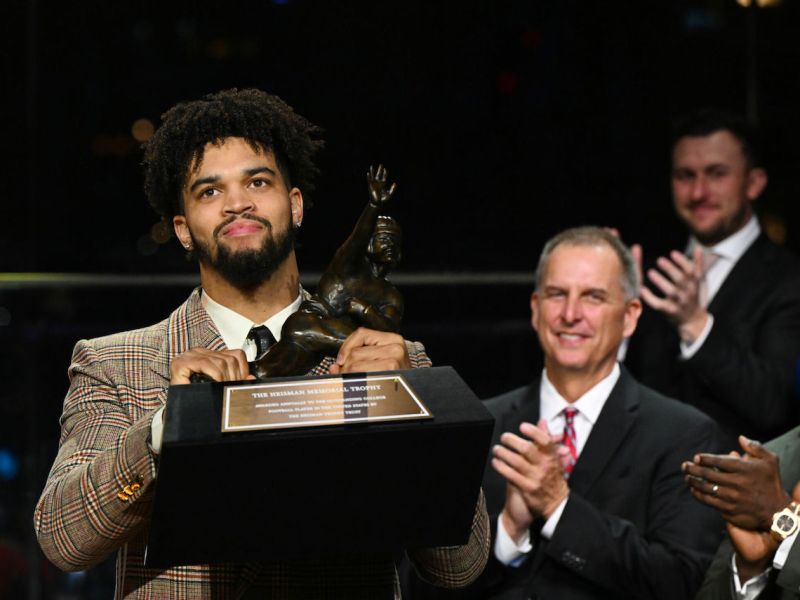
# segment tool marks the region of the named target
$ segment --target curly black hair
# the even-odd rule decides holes
[[[273,152],[279,169],[288,188],[296,187],[303,193],[305,208],[311,208],[310,193],[314,190],[313,180],[319,171],[312,159],[325,143],[320,139],[322,130],[298,114],[280,98],[257,89],[238,90],[234,88],[207,95],[200,100],[177,104],[162,115],[162,123],[151,139],[144,144],[144,189],[150,205],[168,223],[174,215],[183,213],[183,190],[189,172],[203,160],[205,144],[218,143],[229,137],[242,137],[256,150]]]

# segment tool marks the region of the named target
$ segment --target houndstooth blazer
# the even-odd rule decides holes
[[[34,515],[35,530],[44,553],[57,567],[69,571],[88,569],[117,550],[116,599],[339,598],[399,598],[399,588],[393,557],[370,555],[325,561],[295,561],[184,566],[163,570],[144,568],[143,556],[157,465],[148,443],[153,415],[165,403],[172,358],[196,346],[217,350],[226,348],[212,320],[201,306],[199,288],[165,320],[153,326],[77,343],[69,369],[70,385],[61,419],[60,447]],[[489,553],[489,525],[481,492],[467,545],[416,550],[411,557],[421,575],[436,585],[453,588],[467,585],[481,573]],[[421,344],[407,342],[412,367],[427,367],[431,364]],[[325,374],[334,359],[327,358],[311,371],[315,374]]]

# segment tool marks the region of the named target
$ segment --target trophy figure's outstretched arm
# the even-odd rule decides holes
[[[348,238],[337,251],[328,270],[343,274],[356,269],[365,253],[381,210],[390,200],[397,186],[394,182],[386,190],[387,170],[380,164],[376,170],[370,165],[367,177],[369,200],[361,214],[352,232]]]

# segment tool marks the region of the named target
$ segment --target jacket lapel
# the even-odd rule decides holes
[[[197,287],[192,293],[188,299],[169,316],[167,323],[167,328],[163,351],[160,354],[160,360],[153,363],[152,371],[168,382],[170,378],[170,364],[174,357],[195,347],[203,347],[213,350],[220,350],[225,349],[225,344],[212,320],[203,307],[200,300],[201,288]]]
[[[536,425],[540,417],[540,392],[541,378],[537,378],[514,403],[514,428],[513,433],[519,434],[518,427],[523,422],[528,422]]]
[[[713,314],[718,314],[726,311],[728,306],[735,306],[741,303],[741,296],[742,290],[748,290],[752,288],[754,274],[758,274],[762,278],[765,270],[764,263],[767,258],[764,253],[766,240],[765,236],[762,232],[740,258],[725,279],[709,305],[708,310]]]
[[[621,375],[608,398],[575,465],[569,481],[569,487],[577,493],[585,496],[601,475],[606,465],[617,451],[636,419],[639,403],[636,384],[625,368],[621,368]]]

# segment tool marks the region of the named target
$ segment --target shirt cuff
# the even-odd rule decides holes
[[[797,539],[798,533],[796,533],[781,542],[775,554],[773,561],[773,567],[777,569],[782,569],[784,566],[788,556],[796,539]]]
[[[156,412],[151,423],[151,436],[150,447],[154,454],[159,455],[161,450],[163,435],[163,418],[164,408],[163,406],[156,411]]]
[[[735,590],[736,600],[755,600],[758,596],[766,587],[769,573],[772,569],[769,569],[741,584],[738,574],[738,570],[736,564],[736,553],[733,553],[731,560],[731,567]]]
[[[498,517],[497,528],[497,532],[494,549],[495,556],[499,562],[507,566],[517,567],[523,562],[532,549],[529,531],[525,531],[519,543],[514,542],[503,526],[502,517],[502,512]]]
[[[700,349],[710,332],[714,322],[713,315],[709,313],[707,321],[701,333],[692,343],[688,344],[682,341],[680,343],[680,347],[681,357],[686,360],[690,359]]]
[[[541,533],[542,537],[549,540],[554,534],[569,497],[568,495],[562,501],[547,520],[542,528]]]

